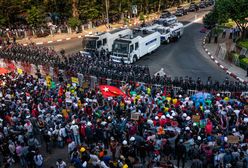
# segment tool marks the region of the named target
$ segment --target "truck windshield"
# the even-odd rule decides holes
[[[152,30],[154,30],[155,31],[161,33],[159,34],[164,34],[164,29],[156,28]]]
[[[83,42],[84,46],[82,46],[86,49],[96,49],[96,39],[94,39],[89,37],[84,39],[84,44]]]
[[[127,43],[115,42],[113,45],[113,52],[124,53],[128,53],[129,49],[129,44]]]

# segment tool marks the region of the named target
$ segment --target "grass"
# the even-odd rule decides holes
[[[247,48],[248,50],[248,39],[244,39],[246,40],[239,41],[238,44],[240,47]]]

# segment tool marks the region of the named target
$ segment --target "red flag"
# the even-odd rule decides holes
[[[113,97],[120,96],[126,97],[126,94],[118,88],[113,86],[105,85],[99,85],[99,88],[102,93],[102,94],[105,98],[109,97]]]

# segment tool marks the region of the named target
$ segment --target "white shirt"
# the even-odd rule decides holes
[[[79,129],[78,125],[72,125],[70,128],[73,132],[74,135],[78,135],[79,133]]]

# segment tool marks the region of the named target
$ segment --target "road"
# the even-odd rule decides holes
[[[215,64],[213,62],[206,54],[203,49],[201,45],[204,34],[200,33],[200,30],[203,26],[200,20],[200,22],[193,23],[188,26],[184,29],[184,34],[182,38],[178,41],[167,45],[162,45],[155,53],[146,56],[140,59],[136,64],[141,65],[146,65],[150,67],[151,73],[152,75],[163,68],[164,68],[165,73],[173,77],[185,76],[189,76],[195,79],[200,76],[203,81],[205,81],[209,75],[215,80],[223,81],[228,75]],[[187,25],[191,21],[195,19],[193,15],[189,15],[188,18],[182,18],[184,24]],[[197,13],[197,18],[201,17],[208,12],[208,8]]]
[[[155,53],[146,56],[139,60],[136,64],[141,65],[145,65],[149,66],[152,74],[156,73],[158,71],[162,68],[164,68],[165,72],[173,77],[178,76],[189,76],[194,78],[201,77],[204,81],[208,76],[212,76],[213,80],[217,80],[221,81],[228,77],[220,68],[211,61],[203,50],[201,46],[202,38],[205,35],[199,32],[203,26],[201,22],[202,21],[190,24],[193,21],[197,18],[200,18],[206,14],[211,8],[205,8],[207,9],[202,9],[196,13],[189,13],[188,15],[178,18],[179,21],[188,26],[185,28],[183,37],[177,42],[166,45],[162,45]],[[60,51],[62,48],[68,54],[80,51],[82,47],[81,39],[74,39],[72,40],[59,42],[45,45],[46,46],[54,48],[56,51]]]

